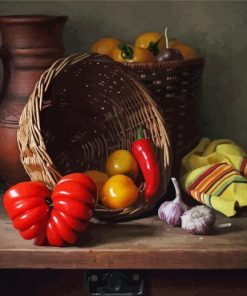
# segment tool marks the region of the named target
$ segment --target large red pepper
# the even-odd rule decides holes
[[[138,163],[145,180],[146,185],[143,194],[144,198],[147,202],[151,202],[152,197],[157,193],[159,187],[160,181],[160,170],[153,147],[152,143],[150,140],[143,138],[142,133],[142,129],[139,129],[138,132],[137,139],[132,145],[132,153],[136,159]]]
[[[4,206],[8,214],[13,221],[14,227],[18,230],[24,239],[35,239],[35,244],[40,245],[44,244],[46,238],[51,246],[61,246],[66,242],[72,244],[77,240],[77,232],[83,231],[86,227],[88,222],[92,216],[94,206],[97,193],[97,189],[95,184],[87,175],[76,173],[63,177],[57,184],[52,193],[43,182],[23,182],[11,187],[4,195]]]

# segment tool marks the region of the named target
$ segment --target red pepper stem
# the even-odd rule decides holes
[[[143,128],[141,127],[139,127],[137,131],[137,138],[138,140],[143,139]]]

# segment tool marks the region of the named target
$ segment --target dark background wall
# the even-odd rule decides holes
[[[247,14],[247,2],[236,1],[232,2],[214,1],[203,2],[199,1],[116,1],[7,1],[0,1],[0,15],[15,14],[64,14],[70,17],[65,29],[64,40],[67,53],[71,53],[89,49],[91,43],[104,35],[114,36],[132,42],[137,34],[144,31],[154,30],[163,31],[165,25],[169,27],[170,37],[178,37],[207,56],[203,84],[203,95],[200,102],[201,108],[201,135],[213,138],[229,137],[247,149],[247,139],[246,135],[247,125],[246,115],[247,111],[247,72],[247,40],[246,36]]]

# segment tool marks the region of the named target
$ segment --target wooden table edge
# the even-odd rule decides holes
[[[0,268],[19,269],[19,268],[42,269],[48,268],[51,269],[189,269],[247,269],[247,249],[224,249],[221,251],[213,249],[187,250],[147,250],[107,250],[101,251],[101,250],[61,249],[57,250],[53,248],[50,250],[46,248],[42,250],[42,248],[38,250],[20,250],[16,249],[6,250],[0,250]]]

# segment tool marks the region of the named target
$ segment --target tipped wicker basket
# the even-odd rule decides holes
[[[195,147],[199,139],[199,106],[198,101],[200,94],[204,60],[202,57],[191,59],[166,62],[146,63],[125,63],[126,66],[133,71],[153,95],[153,98],[160,107],[163,113],[171,134],[171,145],[173,152],[173,158],[172,175],[178,177],[180,169],[182,156],[184,156]]]
[[[22,162],[31,179],[45,182],[51,189],[61,176],[73,172],[81,172],[91,169],[104,170],[105,162],[109,153],[117,149],[129,149],[136,136],[136,131],[139,126],[144,127],[144,135],[152,140],[154,144],[162,175],[160,189],[152,204],[145,203],[141,195],[145,184],[140,182],[138,201],[132,206],[122,210],[111,210],[98,203],[95,214],[98,218],[116,220],[127,219],[139,216],[145,212],[152,210],[156,202],[165,194],[170,176],[170,149],[166,126],[162,117],[150,95],[140,82],[134,79],[132,75],[127,72],[125,68],[105,56],[82,54],[76,54],[57,61],[42,75],[21,115],[18,136],[18,140]]]

